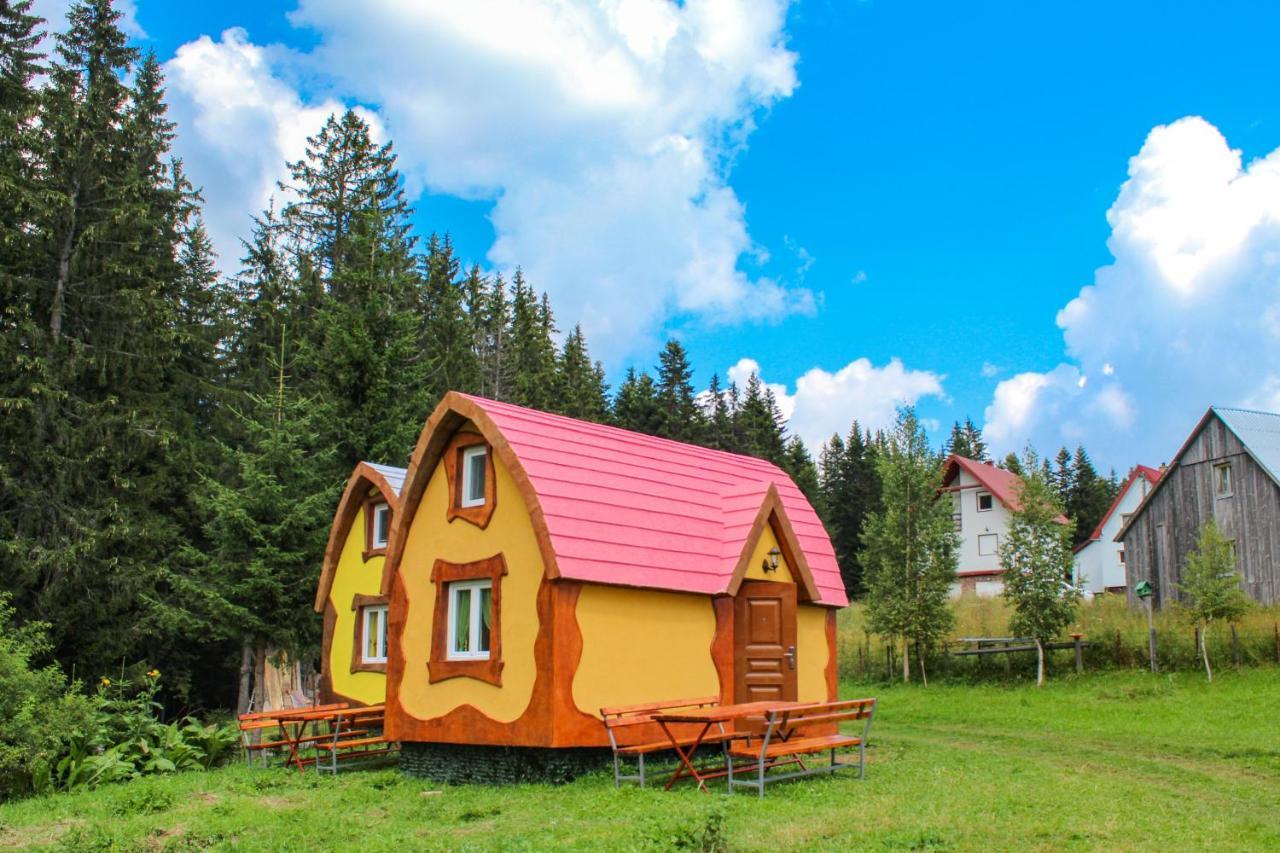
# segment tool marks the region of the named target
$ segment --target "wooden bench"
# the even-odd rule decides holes
[[[317,771],[337,774],[342,763],[363,763],[373,760],[381,761],[400,751],[399,743],[387,739],[383,733],[384,723],[384,706],[372,706],[339,712],[333,733],[329,736],[318,740],[313,744],[316,751],[315,766]],[[359,736],[349,736],[358,731]]]
[[[696,734],[691,733],[687,736],[673,732],[674,740],[660,735],[657,739],[639,738],[642,742],[634,743],[623,743],[619,740],[632,740],[629,735],[652,735],[647,732],[639,731],[638,727],[649,725],[657,726],[653,715],[666,711],[717,706],[720,701],[717,695],[599,709],[613,753],[616,787],[620,787],[622,781],[637,781],[642,788],[646,782],[646,755],[672,751],[676,743],[683,747],[689,747],[699,742]],[[718,744],[722,745],[741,735],[726,731],[722,723],[717,723],[717,731],[707,731],[701,738],[700,744]],[[622,760],[635,757],[638,765],[638,775],[623,775]]]
[[[731,744],[728,751],[731,759],[746,759],[752,763],[735,769],[730,762],[728,777],[729,794],[733,792],[735,786],[756,788],[762,798],[767,783],[822,773],[833,774],[846,767],[857,767],[861,779],[865,774],[865,747],[876,705],[876,699],[857,699],[823,703],[813,703],[769,712],[764,719],[764,732],[760,735],[753,735],[744,743]],[[862,721],[861,734],[806,734],[804,729],[820,726],[824,728],[852,721]],[[804,756],[827,752],[831,754],[829,766],[806,768],[802,760]],[[837,750],[858,747],[859,759],[856,763],[837,761]],[[765,775],[770,768],[792,763],[799,764],[802,770],[772,776]],[[735,777],[735,770],[755,771],[752,778]]]
[[[316,736],[294,740],[286,739],[280,736],[280,718],[303,713],[323,713],[340,711],[348,707],[348,703],[332,703],[306,708],[255,712],[238,715],[238,719],[242,751],[249,766],[253,766],[253,755],[261,754],[265,765],[267,752],[284,749],[314,740]],[[263,740],[264,735],[272,739]]]

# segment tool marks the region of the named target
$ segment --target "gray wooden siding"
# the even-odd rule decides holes
[[[1134,519],[1124,538],[1126,577],[1130,591],[1139,580],[1149,580],[1155,588],[1154,602],[1158,608],[1180,597],[1176,588],[1186,556],[1193,549],[1202,524],[1213,517],[1227,538],[1235,540],[1238,570],[1242,573],[1244,588],[1253,600],[1269,605],[1280,601],[1280,489],[1267,473],[1253,461],[1234,434],[1216,417],[1211,417],[1170,470],[1144,511]],[[1215,498],[1214,467],[1224,462],[1232,463],[1233,493],[1229,498]]]

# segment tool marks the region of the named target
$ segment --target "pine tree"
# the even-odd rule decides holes
[[[474,324],[477,330],[479,357],[479,394],[492,399],[510,401],[513,385],[511,380],[512,362],[508,352],[511,317],[511,308],[502,274],[497,273],[479,298],[479,314]]]
[[[998,466],[1021,477],[1024,473],[1023,466],[1016,453],[1010,451]]]
[[[784,456],[785,438],[781,426],[781,416],[772,393],[754,372],[748,380],[745,394],[735,412],[734,427],[739,452],[781,464]]]
[[[568,416],[602,423],[608,419],[608,400],[603,368],[599,362],[591,362],[580,326],[576,326],[566,337],[557,366],[557,411]]]
[[[517,268],[512,285],[511,316],[507,350],[511,365],[511,400],[517,404],[546,411],[553,407],[556,381],[556,351],[552,336],[555,330],[549,307],[545,300],[539,300],[532,288],[526,284],[521,271]]]
[[[420,352],[425,361],[429,393],[425,401],[429,408],[450,389],[469,392],[477,389],[480,383],[480,363],[475,350],[476,331],[474,321],[465,308],[470,292],[465,282],[460,279],[460,267],[448,234],[442,240],[433,234],[429,241],[427,254],[421,262],[424,287]]]
[[[876,451],[855,420],[851,427],[847,441],[835,434],[825,447],[820,460],[822,502],[825,512],[823,519],[830,534],[847,593],[851,597],[861,597],[865,590],[861,549],[863,526],[868,514],[878,511],[880,506],[880,485],[876,462]]]
[[[1108,482],[1098,476],[1083,446],[1078,446],[1072,459],[1071,474],[1071,489],[1065,502],[1066,513],[1076,524],[1073,544],[1077,545],[1088,537],[1108,510],[1113,498]]]
[[[962,430],[970,459],[981,462],[990,462],[987,445],[981,431],[967,416]]]
[[[718,374],[713,374],[706,393],[703,419],[706,423],[705,442],[709,447],[736,453],[737,446],[734,440],[733,423],[734,412],[730,407],[730,393],[722,388]]]
[[[1056,455],[1049,482],[1055,491],[1057,502],[1065,508],[1074,486],[1074,472],[1072,466],[1072,454],[1063,446]]]
[[[674,440],[698,444],[703,440],[705,429],[703,414],[697,404],[691,382],[692,372],[685,349],[676,339],[669,339],[662,352],[657,372],[657,393],[661,416],[658,434]]]
[[[1009,532],[998,548],[1004,583],[1003,596],[1013,609],[1009,629],[1016,635],[1034,638],[1037,646],[1037,686],[1043,686],[1045,677],[1045,645],[1061,632],[1073,619],[1080,592],[1068,583],[1073,568],[1072,525],[1060,523],[1061,506],[1053,488],[1043,476],[1034,473],[1020,479],[1018,494],[1020,508],[1013,512]],[[1036,472],[1035,459],[1029,456],[1024,466],[1027,471]]]
[[[949,631],[954,618],[947,601],[955,577],[958,543],[952,520],[950,502],[936,500],[940,476],[939,463],[913,410],[907,407],[900,412],[883,454],[877,459],[882,490],[881,509],[868,515],[864,521],[862,561],[866,571],[868,620],[873,630],[886,637],[901,636],[903,644],[903,680],[910,681],[909,648],[914,643],[924,676],[924,655]]]
[[[798,436],[793,436],[786,444],[782,467],[789,475],[821,516],[824,511],[824,503],[822,491],[820,487],[818,469],[803,442]]]
[[[651,377],[645,372],[637,373],[634,368],[629,368],[615,398],[613,408],[613,419],[615,424],[622,428],[653,435],[657,434],[662,418],[662,414],[657,397],[656,387]]]

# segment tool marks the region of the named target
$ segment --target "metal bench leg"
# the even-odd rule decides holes
[[[833,776],[835,774],[838,768],[837,761],[836,749],[832,747],[831,751],[830,756],[831,765],[830,772]]]
[[[766,767],[765,762],[762,757],[758,763],[758,775],[759,797],[763,798],[765,794],[765,777]]]
[[[620,762],[619,757],[615,749],[613,756],[613,760],[615,776],[615,788],[620,788],[621,781]]]
[[[859,742],[859,779],[865,779],[865,742]]]
[[[641,752],[638,757],[639,771],[639,785],[642,790],[645,786],[645,755]]]

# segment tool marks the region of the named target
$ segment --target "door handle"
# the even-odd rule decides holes
[[[796,647],[793,645],[788,647],[784,655],[787,660],[789,670],[796,670]]]

